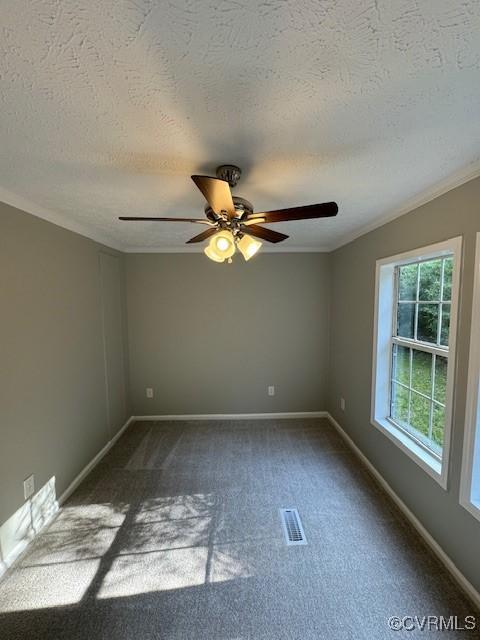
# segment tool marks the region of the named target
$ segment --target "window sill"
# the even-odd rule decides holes
[[[438,459],[412,440],[399,428],[385,418],[372,418],[372,424],[377,428],[401,449],[446,490],[447,484],[446,473],[443,473],[442,464]]]

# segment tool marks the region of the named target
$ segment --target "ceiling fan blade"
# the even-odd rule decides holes
[[[217,228],[210,228],[199,234],[187,241],[187,244],[192,243],[198,243],[203,241],[215,234],[218,232]]]
[[[127,221],[156,221],[179,222],[187,222],[201,224],[205,224],[211,226],[213,223],[206,219],[196,218],[188,218],[166,217],[129,217],[121,216],[118,220]]]
[[[229,184],[225,181],[217,178],[205,176],[193,175],[191,178],[202,193],[213,211],[217,214],[221,214],[222,211],[226,211],[230,218],[235,217],[235,209]]]
[[[278,243],[288,238],[290,236],[268,229],[264,228],[258,225],[252,224],[245,228],[245,233],[252,236],[257,237],[272,243]]]
[[[253,213],[248,216],[247,220],[254,220],[260,217],[264,223],[272,223],[284,221],[289,221],[320,218],[336,216],[338,212],[338,206],[334,201],[325,203],[296,207],[260,213]]]

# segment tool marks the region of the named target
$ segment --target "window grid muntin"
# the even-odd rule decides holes
[[[451,313],[451,295],[449,300],[444,300],[445,267],[446,261],[453,258],[453,254],[440,255],[442,256],[431,257],[395,265],[395,311],[393,319],[394,325],[393,337],[397,337],[427,345],[434,344],[437,346],[442,346],[448,349],[448,345],[442,345],[441,340],[443,313],[443,305],[448,305]],[[422,264],[434,261],[441,261],[441,277],[439,298],[431,300],[421,300],[419,296],[420,287],[421,269]],[[438,309],[437,332],[437,339],[435,343],[418,340],[418,312],[420,304],[425,304],[436,305]],[[417,265],[415,299],[399,300],[399,293],[400,269],[410,265]],[[406,338],[402,336],[398,336],[398,315],[399,305],[406,305],[408,304],[414,304],[414,319],[413,338]]]
[[[413,340],[416,341],[418,340],[418,322],[419,298],[420,276],[421,270],[420,263],[417,266],[417,276],[415,297],[414,318],[414,333]],[[400,267],[396,266],[396,278],[400,281],[399,274],[400,276]],[[412,371],[412,361],[410,367],[410,371]],[[396,304],[398,305],[399,302],[397,298]],[[398,316],[398,308],[397,310],[397,318]],[[398,331],[398,326],[397,328],[396,336]]]
[[[440,295],[440,300],[438,320],[437,329],[437,344],[441,344],[441,338],[443,315],[443,303],[444,285],[445,259],[442,260],[441,272]]]
[[[423,448],[441,461],[443,446],[437,445],[433,440],[433,418],[435,405],[442,407],[446,414],[446,405],[435,400],[436,360],[437,355],[448,359],[449,350],[448,345],[442,345],[441,340],[443,305],[449,304],[451,310],[451,299],[444,302],[445,266],[447,259],[453,259],[453,254],[449,253],[441,256],[430,256],[424,259],[395,265],[394,287],[395,291],[394,302],[395,306],[392,321],[389,397],[390,414],[388,419]],[[426,352],[432,354],[431,371],[431,397],[412,388],[413,360],[413,350]],[[421,264],[441,260],[440,285],[439,299],[423,301],[419,299]],[[436,304],[438,308],[437,329],[437,342],[433,343],[418,340],[418,307],[422,304]],[[424,441],[425,435],[411,425],[412,394],[416,394],[429,401],[428,443]],[[411,264],[417,264],[415,300],[400,300],[399,290],[400,284],[400,269]],[[393,391],[394,385],[398,385],[408,390],[408,425],[403,425],[395,420],[393,416]],[[414,315],[414,338],[406,338],[398,335],[399,304],[415,304]],[[399,346],[409,348],[409,385],[399,382],[394,376],[395,369],[394,364],[395,346]]]
[[[432,378],[432,393],[430,397],[423,393],[414,389],[412,385],[413,357],[413,348],[409,348],[409,384],[401,383],[393,374],[394,368],[393,364],[394,354],[394,345],[392,345],[392,372],[390,386],[390,413],[389,420],[399,428],[423,448],[440,460],[442,456],[442,447],[433,441],[433,413],[435,405],[445,410],[447,406],[434,398],[434,383],[435,377]],[[429,410],[429,432],[427,437],[423,434],[411,424],[412,393],[428,401],[430,405]],[[407,424],[403,424],[395,419],[392,414],[394,398],[392,393],[393,385],[397,385],[408,391],[408,405]],[[432,354],[432,367],[434,367],[434,361],[437,354]]]

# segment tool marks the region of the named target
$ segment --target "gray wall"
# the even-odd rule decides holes
[[[213,263],[202,254],[127,254],[127,278],[131,395],[134,415],[311,411],[325,409],[328,359],[329,273],[329,258],[327,254],[311,253],[274,254],[265,252],[247,263],[238,255],[231,265]],[[154,399],[146,399],[145,387],[154,387]],[[276,396],[267,397],[267,387],[275,384]]]
[[[480,590],[480,524],[458,504],[473,278],[475,232],[480,230],[480,180],[475,180],[329,254],[261,254],[249,263],[237,258],[232,265],[216,265],[200,254],[134,254],[122,256],[87,239],[0,203],[0,427],[0,525],[23,504],[22,480],[35,472],[37,489],[55,474],[59,495],[131,414],[265,412],[329,410],[476,588]],[[459,235],[464,237],[453,439],[448,492],[444,490],[370,423],[370,407],[375,259]],[[126,306],[128,310],[129,365],[126,349]],[[131,404],[124,398],[130,371]],[[267,385],[275,384],[276,397],[267,397]],[[339,396],[346,397],[346,412],[339,411]],[[155,398],[145,398],[145,387],[154,387]],[[125,263],[128,296],[124,292],[123,271]],[[116,259],[104,258],[100,269],[102,252]]]
[[[329,409],[363,452],[476,588],[480,590],[480,523],[459,505],[459,487],[464,426],[467,371],[474,265],[475,234],[480,230],[480,178],[455,189],[410,213],[367,234],[334,252],[332,257],[331,343],[329,381]],[[444,490],[394,444],[370,424],[370,410],[373,334],[375,263],[377,259],[459,235],[463,236],[463,267],[458,334],[453,435],[448,491]],[[339,400],[342,395],[346,400],[346,412],[339,410]]]
[[[0,203],[0,425],[0,525],[23,504],[23,479],[31,473],[35,473],[36,489],[40,489],[53,475],[56,479],[57,495],[61,494],[73,479],[110,439],[107,416],[107,399],[104,339],[113,334],[115,340],[108,353],[125,348],[126,328],[122,325],[123,338],[119,339],[118,321],[112,325],[109,317],[104,321],[99,254],[103,251],[116,254],[88,239],[6,205]],[[104,301],[117,304],[125,317],[123,271],[123,256],[119,255],[117,276],[108,275],[104,280]],[[111,428],[117,431],[126,418],[130,408],[124,405],[125,393],[110,393],[115,422]]]

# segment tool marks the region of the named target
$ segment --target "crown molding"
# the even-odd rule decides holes
[[[428,203],[450,191],[476,178],[480,177],[480,161],[477,161],[452,174],[448,177],[406,201],[403,205],[384,214],[367,224],[344,236],[330,247],[328,251],[333,251],[390,222]]]
[[[203,253],[203,245],[174,247],[156,246],[151,247],[139,246],[125,246],[113,240],[107,235],[87,225],[67,220],[60,214],[35,204],[29,200],[0,187],[0,201],[36,217],[43,219],[60,227],[88,238],[101,244],[124,253],[164,253],[168,254]],[[277,247],[263,244],[262,253],[325,253],[330,251],[329,247]]]
[[[78,234],[113,249],[120,251],[124,251],[124,247],[109,236],[89,225],[85,225],[74,221],[68,220],[62,215],[46,208],[38,205],[25,198],[0,187],[0,201],[24,212],[47,221],[60,227]]]
[[[339,241],[328,246],[312,247],[263,245],[261,253],[328,253],[334,251],[384,225],[430,202],[440,196],[480,176],[480,160],[458,171],[408,200],[400,206],[378,217],[374,220],[344,235]],[[149,247],[141,246],[125,246],[114,240],[109,236],[91,226],[68,220],[58,213],[37,205],[29,200],[0,187],[0,200],[9,205],[111,248],[126,253],[163,253],[167,254],[202,253],[202,246],[186,246],[176,247],[154,246]]]
[[[121,249],[126,253],[138,254],[153,253],[178,254],[198,254],[203,253],[203,244],[196,247],[184,246],[186,247],[150,247],[134,246]],[[327,247],[288,247],[276,248],[263,245],[260,253],[327,253],[331,250]]]

